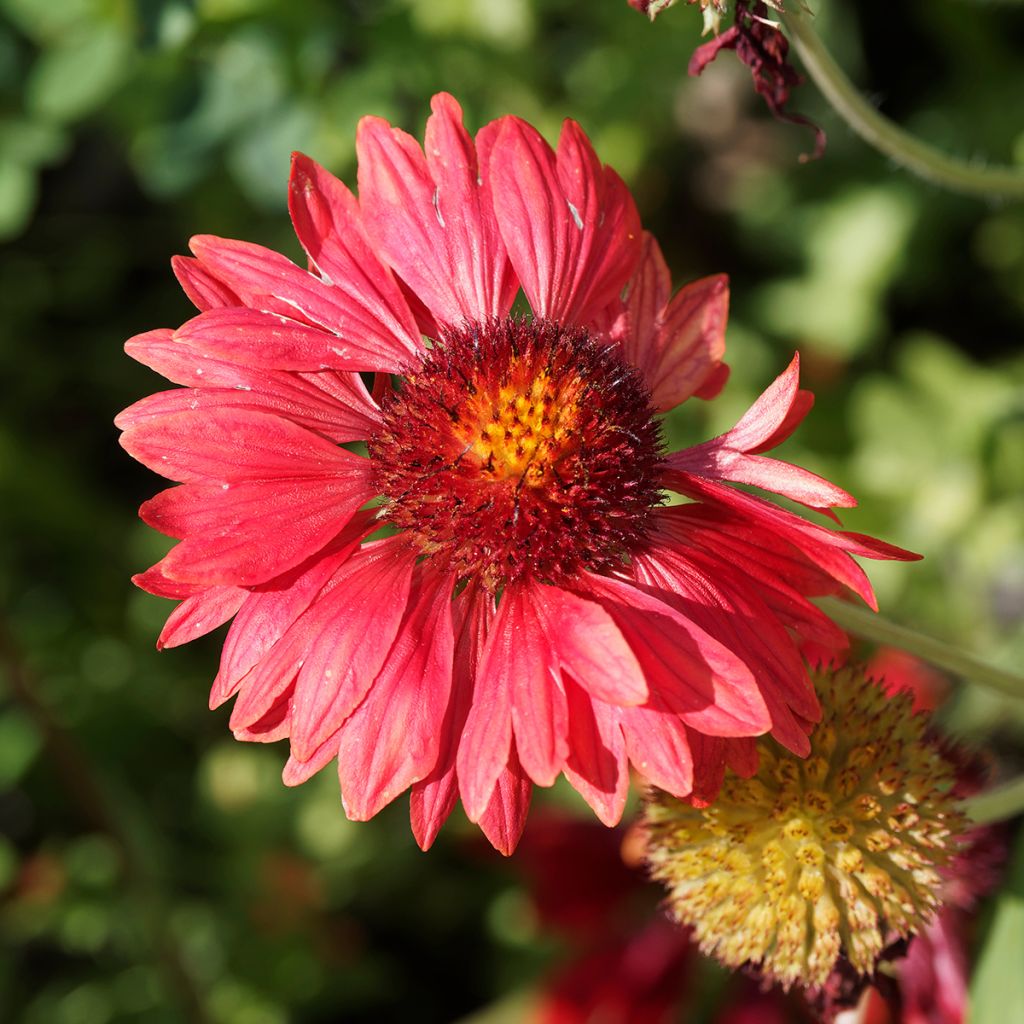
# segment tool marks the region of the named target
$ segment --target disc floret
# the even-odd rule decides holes
[[[872,973],[880,954],[891,939],[917,933],[937,908],[942,882],[939,870],[956,852],[965,824],[951,793],[955,771],[926,734],[927,716],[913,713],[909,695],[891,696],[856,669],[815,675],[824,717],[811,736],[811,754],[803,761],[766,737],[759,741],[760,766],[750,779],[729,775],[715,804],[700,809],[655,789],[649,796],[644,815],[648,860],[652,876],[668,886],[668,909],[679,922],[691,925],[702,950],[733,968],[752,963],[781,985],[822,986],[842,955],[860,975]]]
[[[638,371],[624,363],[616,347],[592,338],[586,331],[542,320],[510,319],[446,332],[383,401],[384,425],[369,444],[386,519],[409,533],[425,555],[462,578],[476,578],[492,590],[524,577],[555,583],[583,570],[605,570],[619,564],[645,537],[650,511],[660,503],[661,435],[650,404],[650,394]]]

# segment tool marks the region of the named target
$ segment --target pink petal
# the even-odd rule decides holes
[[[666,475],[666,483],[678,492],[711,505],[723,506],[793,545],[809,560],[838,582],[854,591],[871,607],[878,610],[871,585],[863,571],[849,555],[854,554],[877,559],[917,560],[920,556],[862,535],[839,531],[834,532],[807,522],[799,517],[761,499],[691,474],[673,472]]]
[[[384,664],[406,610],[414,558],[401,536],[368,544],[341,565],[313,605],[292,628],[307,637],[306,648],[296,682],[292,716],[291,750],[296,760],[307,760],[327,737],[337,730],[360,704]]]
[[[550,648],[546,632],[537,610],[537,597],[532,591],[543,585],[526,583],[509,587],[503,592],[495,622],[482,658],[481,674],[504,673],[507,687],[511,694],[511,718],[518,752],[524,770],[537,785],[550,786],[562,769],[569,750],[567,708],[565,695],[557,669],[557,655]]]
[[[245,306],[270,314],[276,314],[320,328],[338,338],[338,347],[376,353],[378,361],[396,369],[403,367],[420,348],[407,336],[392,333],[388,326],[392,314],[382,305],[375,303],[372,296],[353,295],[301,269],[279,253],[251,243],[206,235],[193,237],[189,245],[206,270],[238,294]]]
[[[608,611],[631,646],[647,677],[651,693],[655,694],[689,726],[714,735],[757,735],[768,730],[772,724],[767,708],[748,667],[731,651],[692,621],[641,589],[621,581],[587,574],[585,587]]]
[[[384,345],[366,335],[351,322],[345,337],[280,314],[245,308],[210,309],[188,321],[174,333],[175,340],[199,353],[219,360],[246,364],[260,369],[302,371],[340,370],[345,371],[398,371],[404,362],[392,345]]]
[[[200,311],[218,308],[243,305],[242,301],[236,293],[212,274],[194,257],[174,256],[171,261],[173,271],[183,289],[189,298]]]
[[[688,795],[693,785],[693,759],[691,755],[690,732],[679,718],[655,697],[646,706],[620,709],[619,714],[620,726],[629,760],[648,782],[679,797]]]
[[[633,705],[645,703],[648,696],[646,680],[636,658],[611,617],[600,605],[554,586],[531,587],[527,593],[560,669],[567,672],[593,696],[610,704]]]
[[[176,341],[172,331],[152,331],[128,340],[124,348],[130,356],[175,383],[191,388],[234,392],[237,407],[260,409],[277,413],[339,442],[368,437],[380,424],[380,411],[368,393],[358,374],[332,371],[302,374],[282,371],[257,369],[249,365],[210,357]],[[136,419],[156,412],[146,404],[157,400],[151,397],[129,408],[114,421],[124,430]]]
[[[635,555],[631,568],[639,582],[657,587],[669,594],[664,598],[683,614],[721,641],[749,665],[776,721],[775,698],[780,698],[804,718],[817,720],[820,714],[817,700],[805,666],[792,639],[753,588],[734,585],[729,577],[704,572],[698,562],[690,561],[687,551],[662,544],[656,536],[648,549]],[[806,746],[806,736],[800,736],[801,746]]]
[[[280,577],[252,590],[249,599],[239,612],[228,632],[222,651],[219,671],[211,692],[210,709],[218,707],[237,691],[243,679],[285,634],[313,601],[338,568],[351,554],[369,528],[369,515],[360,512],[332,544],[313,558]]]
[[[482,589],[468,586],[453,604],[453,625],[455,636],[452,685],[448,709],[440,731],[440,743],[436,765],[427,777],[413,786],[410,796],[410,822],[417,842],[424,851],[431,846],[440,828],[453,809],[458,797],[456,762],[459,744],[472,703],[476,672],[489,624],[495,613],[494,600]]]
[[[373,250],[366,236],[358,203],[346,186],[309,158],[296,152],[293,156],[289,195],[289,207],[296,232],[312,264],[332,287],[340,291],[361,313],[362,322],[369,327],[369,335],[378,339],[398,339],[408,353],[413,354],[421,350],[420,335],[412,312],[391,272]]]
[[[410,136],[378,118],[363,118],[357,133],[360,200],[368,230],[385,258],[440,322],[451,324],[506,316],[518,287],[511,273],[486,192],[482,189],[475,147],[462,122],[462,110],[451,96],[441,93],[432,100],[432,114],[427,123],[424,152]]]
[[[523,771],[513,742],[509,754],[509,761],[496,780],[491,798],[478,820],[479,826],[493,846],[505,856],[510,856],[519,842],[524,829],[532,791],[532,783]]]
[[[349,385],[354,400],[351,406],[342,401],[329,399],[323,391],[291,374],[280,373],[281,382],[269,382],[258,390],[223,387],[178,388],[148,396],[122,412],[115,420],[116,427],[125,430],[147,419],[156,419],[192,410],[216,411],[227,410],[248,410],[283,417],[336,443],[365,439],[374,432],[379,421],[379,415],[361,383]]]
[[[365,697],[340,729],[339,774],[346,813],[352,820],[368,820],[412,784],[428,776],[437,763],[441,733],[451,691],[454,648],[451,599],[455,578],[440,576],[429,570],[419,572],[409,597],[407,611],[382,668]]]
[[[245,481],[292,481],[305,478],[352,479],[364,474],[368,468],[367,461],[282,418],[262,412],[238,409],[189,410],[157,419],[145,419],[137,422],[121,435],[121,445],[137,460],[167,478],[188,483],[239,483]]]
[[[231,586],[206,586],[181,582],[164,576],[162,562],[144,572],[133,577],[133,582],[143,590],[156,596],[182,601],[170,614],[157,642],[157,649],[179,646],[208,633],[234,616],[249,595],[248,590]]]
[[[672,299],[670,275],[657,242],[645,231],[640,264],[629,284],[624,307],[627,327],[620,339],[626,360],[641,369],[652,392],[652,402],[657,411],[668,411],[698,392],[718,374],[725,351],[725,336],[729,299],[728,278],[724,275],[716,275],[686,285]]]
[[[161,562],[165,574],[190,582],[252,586],[271,580],[318,552],[345,527],[357,510],[373,494],[360,467],[347,477],[292,480],[285,487],[278,481],[246,481],[231,485],[184,485],[164,491],[143,505],[139,514],[150,525],[172,536],[185,538]]]
[[[614,826],[621,818],[628,792],[629,779],[625,746],[617,709],[594,699],[570,679],[565,679],[565,686],[569,713],[570,751],[564,770],[567,779],[592,808],[600,820],[609,827]]]
[[[513,267],[536,315],[568,323],[588,323],[620,294],[640,256],[641,230],[638,214],[627,188],[612,170],[603,168],[577,123],[566,121],[556,155],[535,129],[517,118],[509,117],[499,120],[499,132],[491,151],[486,174],[497,221]]]
[[[476,822],[487,808],[498,777],[507,765],[512,741],[511,687],[515,677],[503,655],[516,653],[517,639],[509,620],[509,610],[504,600],[487,626],[487,636],[480,648],[480,664],[476,666],[472,703],[459,745],[456,763],[459,788],[467,817]]]
[[[215,586],[185,600],[171,612],[157,641],[157,649],[171,648],[187,643],[210,632],[229,620],[235,615],[248,595],[248,591],[234,586]]]
[[[857,501],[844,490],[811,472],[778,460],[763,458],[754,453],[770,449],[786,438],[803,418],[813,403],[813,396],[798,390],[799,358],[797,354],[788,368],[759,398],[733,429],[712,440],[671,454],[667,461],[671,468],[717,480],[726,480],[760,487],[783,495],[812,508],[854,507]]]

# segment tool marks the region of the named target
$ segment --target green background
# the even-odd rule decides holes
[[[487,1020],[522,1020],[529,994],[568,952],[539,922],[518,862],[493,855],[457,813],[428,856],[414,847],[403,798],[370,824],[347,823],[330,770],[297,791],[281,787],[282,746],[236,745],[226,729],[228,710],[206,711],[206,689],[216,670],[218,636],[158,656],[152,645],[170,605],[132,589],[128,578],[160,557],[168,542],[137,522],[134,509],[162,485],[117,448],[114,413],[165,384],[122,354],[125,337],[191,316],[167,264],[194,232],[249,238],[299,258],[284,209],[289,151],[299,148],[354,184],[354,129],[361,114],[379,114],[420,135],[431,93],[445,88],[462,101],[471,129],[510,111],[531,120],[553,141],[563,116],[575,117],[634,190],[645,224],[659,237],[677,281],[724,270],[732,276],[731,384],[714,404],[689,403],[667,426],[674,447],[726,430],[799,348],[818,405],[783,454],[852,490],[863,502],[843,522],[926,554],[923,563],[871,566],[884,613],[1011,669],[1024,664],[1024,207],[949,195],[902,173],[855,138],[807,85],[791,101],[829,131],[825,158],[800,165],[811,133],[771,120],[752,91],[748,72],[726,53],[697,82],[685,76],[701,18],[681,4],[652,25],[620,0],[0,0],[0,377],[3,395],[0,452],[0,829],[0,1019],[46,1024],[123,1022],[452,1021],[487,1008]],[[824,2],[817,26],[844,66],[889,116],[962,158],[1024,165],[1024,6],[961,0]],[[994,749],[1008,769],[1021,760],[1022,704],[959,688],[944,712],[950,729]],[[1003,940],[982,947],[989,996],[1014,967]],[[714,1019],[715,976],[687,1020]],[[559,788],[541,799],[578,809]]]

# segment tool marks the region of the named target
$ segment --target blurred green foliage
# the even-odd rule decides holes
[[[660,239],[678,280],[725,269],[733,276],[732,383],[719,401],[684,408],[667,429],[677,445],[726,429],[799,347],[818,406],[786,454],[854,491],[864,502],[845,522],[927,554],[923,564],[872,566],[884,612],[1011,668],[1024,664],[1024,209],[949,196],[897,173],[835,121],[812,91],[797,91],[792,104],[824,123],[831,138],[823,161],[797,164],[810,137],[764,116],[742,67],[722,58],[697,82],[684,74],[701,20],[683,5],[651,24],[615,0],[0,0],[0,237],[0,372],[3,376],[0,685],[0,937],[0,1019],[39,1024],[204,1021],[246,1024],[330,1021],[450,1021],[521,991],[547,971],[558,945],[541,933],[514,862],[501,864],[464,822],[454,821],[426,857],[408,835],[403,801],[367,825],[344,820],[331,771],[294,792],[279,785],[280,748],[239,746],[226,737],[226,710],[209,714],[203,693],[216,668],[217,638],[158,656],[152,647],[167,605],[129,588],[128,577],[162,555],[167,542],[135,522],[134,507],[159,485],[117,450],[112,415],[161,384],[120,352],[125,337],[190,315],[166,264],[195,231],[245,237],[298,255],[284,212],[289,151],[301,148],[352,183],[356,120],[373,112],[420,133],[432,91],[447,88],[463,101],[471,125],[515,111],[553,138],[564,115],[575,117],[633,188],[646,223]],[[1024,164],[1022,7],[959,0],[822,3],[821,30],[845,66],[901,122],[950,152]],[[948,725],[1019,761],[1022,705],[961,687],[947,714]]]

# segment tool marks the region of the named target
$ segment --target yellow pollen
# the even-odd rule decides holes
[[[562,457],[576,450],[575,427],[577,420],[577,406],[570,394],[554,394],[548,371],[542,370],[531,379],[522,382],[513,371],[512,382],[501,386],[496,393],[480,393],[468,402],[455,429],[457,435],[475,457],[482,472],[497,481],[511,479],[522,481],[522,486],[539,487],[545,484],[549,473]],[[562,382],[561,392],[575,392],[583,383],[578,381]]]
[[[647,857],[653,877],[667,885],[667,907],[680,923],[692,926],[702,949],[733,968],[752,962],[783,986],[822,986],[842,954],[861,975],[871,973],[883,948],[894,935],[907,936],[919,930],[939,905],[940,868],[957,852],[957,836],[967,827],[952,798],[953,769],[926,736],[927,718],[913,714],[909,696],[891,696],[856,669],[816,674],[815,682],[824,717],[810,737],[811,755],[803,762],[767,737],[759,739],[760,769],[750,780],[728,774],[717,802],[702,809],[657,790],[651,790],[644,811]]]

